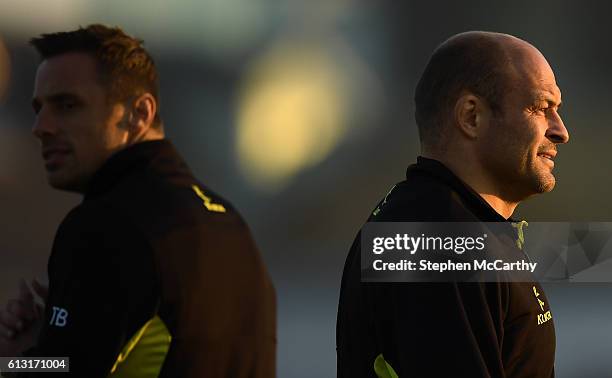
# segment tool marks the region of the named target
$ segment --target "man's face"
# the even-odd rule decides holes
[[[567,143],[569,135],[558,112],[561,101],[561,94],[552,71],[545,59],[535,48],[530,46],[523,50],[519,50],[515,72],[510,73],[510,85],[505,94],[501,108],[501,115],[493,117],[480,143],[481,158],[485,167],[496,182],[502,185],[502,192],[508,199],[519,201],[531,195],[551,191],[555,185],[555,178],[552,172],[558,144]]]
[[[38,67],[32,103],[36,116],[32,132],[40,141],[49,184],[54,188],[80,192],[84,192],[92,176],[110,156],[125,145],[127,136],[125,128],[121,126],[125,110],[121,103],[111,104],[108,99],[107,90],[101,83],[94,58],[87,53],[67,53],[44,60]]]

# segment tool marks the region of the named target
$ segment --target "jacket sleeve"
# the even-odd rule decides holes
[[[27,354],[43,357],[65,356],[70,358],[70,376],[107,377],[125,342],[155,313],[158,295],[154,264],[147,241],[138,235],[136,230],[119,217],[99,212],[94,215],[82,210],[70,214],[59,229],[49,263],[49,280],[50,290],[46,305],[43,327],[37,345]]]
[[[472,377],[504,377],[502,358],[503,322],[507,289],[504,284],[492,283],[398,283],[400,284],[367,285],[363,288],[366,300],[370,303],[380,350],[388,364],[396,371],[399,377],[467,376]]]
[[[275,376],[276,328],[276,306],[274,290],[258,250],[246,226],[237,214],[229,212],[219,217],[213,216],[206,222],[182,231],[186,235],[197,235],[199,241],[187,243],[181,238],[169,238],[162,243],[169,245],[191,245],[180,258],[167,255],[161,257],[160,264],[165,292],[172,292],[184,300],[168,308],[165,299],[160,310],[163,319],[166,313],[173,337],[160,377],[194,377],[271,378]]]

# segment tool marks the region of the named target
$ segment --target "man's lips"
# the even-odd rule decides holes
[[[70,148],[63,146],[54,146],[50,147],[43,147],[42,152],[42,156],[45,162],[45,166],[49,169],[55,168],[59,166],[63,161],[65,156],[71,152]]]
[[[556,150],[550,150],[546,151],[542,151],[537,153],[537,156],[543,159],[547,162],[553,166],[554,166],[554,160],[556,156],[557,153]]]
[[[546,158],[552,160],[556,157],[557,152],[553,150],[549,151],[546,151],[538,152],[538,156]]]

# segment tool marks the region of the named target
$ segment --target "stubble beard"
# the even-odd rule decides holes
[[[532,181],[534,189],[538,195],[539,194],[549,192],[553,190],[556,183],[556,179],[551,170],[547,167],[538,167],[534,165],[532,168]],[[541,159],[538,155],[535,159]]]

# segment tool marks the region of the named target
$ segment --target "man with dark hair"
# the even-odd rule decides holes
[[[126,34],[120,28],[92,25],[78,30],[44,35],[30,41],[42,57],[36,77],[32,106],[36,114],[33,133],[40,140],[48,181],[53,188],[83,193],[83,202],[70,212],[59,227],[48,264],[49,282],[48,292],[38,284],[33,289],[46,299],[44,313],[39,313],[30,289],[22,283],[20,297],[9,302],[0,315],[0,356],[70,357],[70,374],[82,377],[270,377],[275,375],[275,297],[271,282],[246,224],[231,204],[197,181],[172,144],[165,138],[159,111],[158,78],[154,62],[140,41]]]
[[[489,32],[468,32],[453,36],[438,47],[428,63],[416,89],[416,116],[423,154],[408,168],[406,180],[394,186],[370,217],[368,222],[497,222],[513,233],[511,216],[519,203],[530,196],[552,190],[556,182],[552,172],[558,144],[568,143],[569,135],[558,113],[562,99],[553,72],[543,55],[529,43],[509,35]],[[552,320],[539,323],[539,314],[550,310],[541,286],[534,282],[461,283],[457,282],[421,283],[361,283],[361,231],[352,245],[344,267],[337,320],[338,377],[554,377],[555,332]],[[518,255],[523,253],[513,243],[509,243]]]
[[[142,45],[143,41],[127,35],[119,28],[110,28],[97,23],[75,31],[47,34],[31,39],[30,43],[37,51],[43,60],[70,52],[80,52],[95,55],[100,82],[106,86],[109,100],[119,102],[128,100],[132,96],[138,95],[148,92],[156,101],[159,106],[159,87],[158,76],[154,61]],[[152,127],[161,127],[160,113],[156,111]]]

